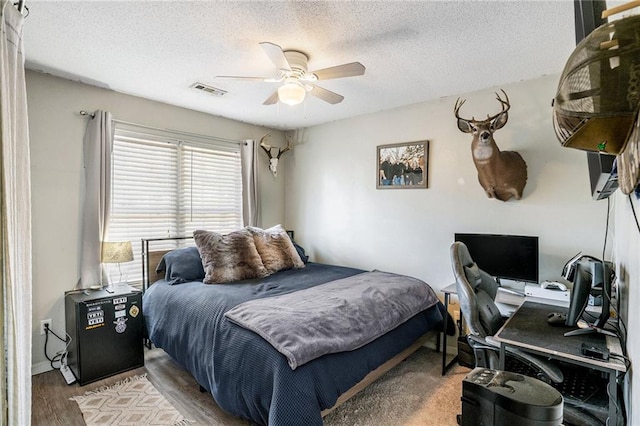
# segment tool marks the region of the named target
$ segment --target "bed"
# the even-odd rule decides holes
[[[409,318],[393,329],[353,350],[326,354],[297,365],[254,330],[239,325],[230,319],[229,313],[245,304],[278,301],[278,297],[291,297],[296,293],[312,292],[350,280],[362,279],[368,271],[347,267],[308,262],[302,267],[281,270],[259,278],[251,278],[214,286],[190,277],[203,273],[185,273],[189,267],[177,272],[185,262],[168,260],[177,252],[190,249],[149,251],[149,243],[160,240],[143,240],[144,268],[145,290],[143,298],[143,310],[148,338],[192,374],[200,386],[210,392],[219,406],[231,414],[261,425],[322,425],[322,417],[408,356],[442,329],[444,307],[439,301]],[[295,245],[301,259],[305,257],[303,249]],[[155,272],[155,265],[163,265],[164,271]]]

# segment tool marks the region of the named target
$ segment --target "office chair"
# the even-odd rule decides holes
[[[492,339],[493,335],[505,324],[498,308],[494,302],[497,293],[498,285],[495,279],[478,267],[473,261],[465,244],[460,242],[454,242],[450,249],[452,267],[456,281],[457,295],[465,322],[470,331],[467,339],[474,352],[477,367],[499,369],[499,343]],[[548,383],[561,383],[564,378],[559,367],[546,359],[507,346],[505,355],[524,363],[535,371],[538,378]]]

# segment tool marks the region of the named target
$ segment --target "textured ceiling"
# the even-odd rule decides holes
[[[575,46],[573,1],[472,1],[374,2],[230,1],[225,2],[203,1],[26,1],[29,12],[25,32],[27,67],[121,92],[255,124],[284,129],[300,128],[363,114],[558,73]],[[299,50],[308,54],[310,71],[358,60],[367,67],[364,76],[317,82],[320,86],[343,95],[345,100],[333,106],[309,95],[302,105],[291,107],[281,104],[263,107],[262,102],[278,88],[276,83],[214,79],[215,75],[276,76],[275,68],[258,44],[267,40],[289,50]],[[223,97],[215,97],[189,88],[194,82],[201,82],[229,91]],[[92,105],[78,105],[79,110]]]

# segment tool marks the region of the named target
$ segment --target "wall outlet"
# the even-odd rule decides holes
[[[45,324],[51,331],[52,324],[52,320],[50,319],[40,320],[40,333],[41,335],[45,335]]]

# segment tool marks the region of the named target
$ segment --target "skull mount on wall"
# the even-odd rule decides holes
[[[279,160],[282,154],[288,151],[292,148],[292,142],[290,136],[287,134],[285,134],[288,143],[286,148],[274,147],[265,143],[265,140],[270,137],[270,133],[268,133],[262,137],[260,141],[260,146],[266,153],[268,157],[269,161],[269,169],[275,178],[277,175],[277,168]]]

